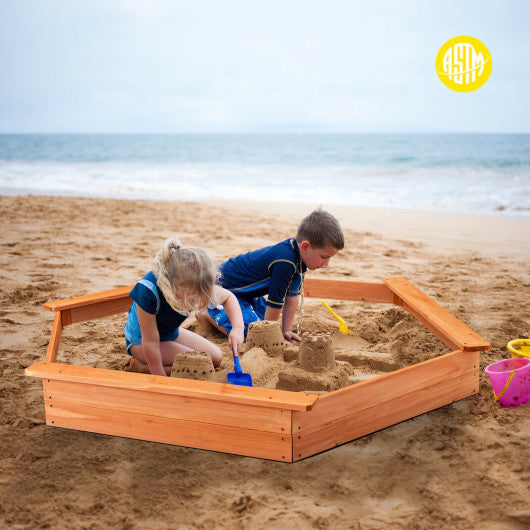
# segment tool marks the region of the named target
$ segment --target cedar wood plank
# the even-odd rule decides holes
[[[398,396],[392,399],[353,413],[336,420],[330,422],[311,432],[301,432],[293,435],[293,461],[299,460],[400,422],[479,392],[475,374],[469,373],[431,386],[419,389],[411,393]]]
[[[45,360],[48,364],[56,361],[59,349],[63,326],[62,323],[62,317],[61,312],[56,312],[55,315],[49,344],[48,345],[47,352]]]
[[[64,315],[63,320],[63,325],[66,325],[101,318],[128,311],[132,303],[132,299],[128,296],[117,299],[102,301],[92,305],[86,305],[69,309],[61,310],[61,313]]]
[[[77,404],[114,410],[118,413],[122,411],[155,416],[251,429],[291,435],[291,410],[283,409],[229,402],[222,403],[206,398],[198,398],[169,394],[162,394],[149,391],[66,381],[43,379],[45,404]]]
[[[306,278],[304,282],[305,295],[309,297],[322,297],[349,300],[381,302],[392,303],[390,290],[383,283],[361,282],[346,280],[340,280],[313,278]],[[127,298],[134,285],[104,291],[45,303],[43,307],[50,311],[56,311],[69,309],[96,304],[112,300]]]
[[[62,322],[63,326],[78,322],[99,318],[127,311],[132,302],[128,295],[133,286],[128,286],[96,293],[44,303],[43,307],[50,311],[62,311]],[[392,303],[392,293],[383,283],[360,282],[326,279],[315,279],[307,278],[304,283],[304,294],[308,297],[326,298],[359,301],[387,303]]]
[[[197,422],[122,411],[110,410],[73,403],[68,404],[59,402],[46,405],[46,416],[47,424],[52,426],[157,442],[250,456],[287,462],[292,462],[292,436],[243,428]]]
[[[355,281],[312,278],[306,278],[304,281],[304,296],[308,297],[371,302],[388,303],[392,303],[392,294],[388,287],[382,283],[359,282]]]
[[[42,307],[50,311],[57,311],[79,307],[117,299],[128,298],[128,294],[134,286],[126,286],[118,288],[95,293],[44,303]]]
[[[322,395],[310,412],[293,412],[293,433],[304,431],[312,431],[321,427],[327,423],[339,420],[344,416],[387,402],[394,399],[466,374],[473,374],[478,388],[479,353],[456,351],[407,367]]]
[[[205,398],[221,402],[230,402],[293,410],[310,410],[318,399],[318,395],[255,387],[245,387],[228,384],[168,377],[89,367],[52,363],[37,362],[25,370],[26,375],[48,379],[53,379],[105,386],[118,387],[156,392],[163,394],[173,394],[190,397]]]

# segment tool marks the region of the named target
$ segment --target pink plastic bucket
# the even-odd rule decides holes
[[[522,358],[511,358],[502,360],[486,366],[485,371],[489,376],[495,398],[502,406],[506,407],[513,406],[517,407],[530,401],[530,359]]]

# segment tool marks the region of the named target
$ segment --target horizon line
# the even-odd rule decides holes
[[[193,131],[167,132],[117,131],[103,131],[99,132],[79,131],[26,131],[20,132],[0,131],[0,135],[43,135],[83,135],[87,136],[92,135],[106,135],[110,136],[117,135],[144,135],[163,136],[208,135],[212,136],[219,135],[300,135],[431,135],[442,134],[463,135],[472,134],[495,135],[505,134],[508,135],[524,135],[530,134],[530,131]]]

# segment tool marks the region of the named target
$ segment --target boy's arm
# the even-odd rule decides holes
[[[292,332],[292,329],[299,300],[299,296],[286,296],[285,302],[283,308],[282,321],[282,331],[283,335],[286,340],[293,340],[300,341],[301,339],[297,334]],[[278,321],[282,310],[282,308],[267,306],[265,311],[264,320]]]
[[[282,332],[286,340],[293,340],[301,341],[300,337],[292,332],[292,328],[298,303],[298,295],[292,296],[289,293],[292,287],[293,275],[296,270],[296,266],[291,260],[278,260],[274,265],[271,276],[271,282],[264,319],[269,320],[277,321],[283,308],[282,323]]]
[[[295,318],[296,311],[299,301],[299,296],[298,295],[294,296],[286,296],[283,312],[282,319],[282,330],[285,340],[294,340],[300,342],[301,338],[297,334],[292,331]]]
[[[281,307],[272,307],[267,305],[265,311],[264,320],[273,321],[278,321],[281,313],[282,309]]]
[[[145,311],[139,306],[137,306],[137,314],[142,336],[142,345],[143,353],[150,371],[152,375],[156,375],[167,376],[163,366],[160,349],[160,339],[156,322],[156,316]]]

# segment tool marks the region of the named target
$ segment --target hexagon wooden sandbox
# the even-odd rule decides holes
[[[63,326],[127,311],[131,303],[128,293],[131,286],[44,304],[44,308],[56,312],[45,362],[38,362],[26,369],[26,376],[42,377],[47,425],[289,462],[294,462],[466,397],[478,392],[479,352],[491,348],[488,343],[404,278],[389,278],[380,283],[311,279],[305,280],[305,296],[309,297],[394,304],[403,307],[454,351],[326,394],[319,395],[150,375],[56,363]]]

